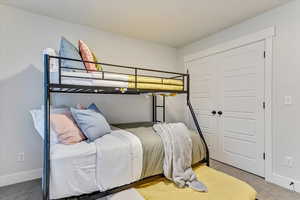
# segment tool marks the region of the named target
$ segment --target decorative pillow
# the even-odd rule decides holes
[[[79,50],[83,60],[86,61],[94,62],[94,58],[92,53],[86,44],[81,40],[79,40]],[[87,71],[97,71],[96,65],[93,63],[84,63],[85,67]]]
[[[78,109],[86,109],[86,107],[81,104],[77,104],[76,107]]]
[[[100,64],[96,64],[96,68],[98,71],[102,71],[103,69],[101,65]],[[99,62],[95,54],[92,52],[94,62],[98,63]]]
[[[111,130],[110,126],[104,117],[99,113],[92,110],[86,109],[88,110],[83,110],[72,108],[71,109],[71,113],[77,124],[88,140],[88,142],[91,142],[111,132]]]
[[[71,115],[65,114],[51,114],[51,125],[53,128],[58,137],[59,142],[63,144],[76,144],[86,139],[75,123],[72,118]]]
[[[39,109],[31,110],[30,112],[33,119],[35,129],[36,129],[40,136],[44,139],[44,106],[42,106],[41,109]],[[70,115],[70,111],[69,108],[52,108],[52,106],[50,110],[51,116],[55,113],[55,114],[62,113],[69,113]],[[56,134],[51,125],[50,128],[50,144],[55,144],[59,143],[59,141],[57,137],[57,132]]]
[[[102,115],[103,115],[103,112],[97,107],[95,103],[91,103],[93,104],[89,105],[87,109],[91,110],[95,110],[94,111],[99,113]]]
[[[60,57],[70,58],[80,60],[82,60],[78,50],[73,44],[63,37],[61,39],[59,55],[60,55]],[[73,68],[85,69],[83,62],[82,62],[67,60],[62,59],[61,62],[62,67]],[[75,70],[69,70],[72,71],[77,71]],[[66,70],[65,68],[64,70]]]

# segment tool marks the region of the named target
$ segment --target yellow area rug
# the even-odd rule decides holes
[[[147,200],[255,200],[256,196],[256,192],[251,186],[244,182],[240,180],[228,175],[203,165],[193,169],[197,175],[199,180],[203,182],[208,188],[208,192],[204,193],[195,191],[189,188],[184,188],[184,189],[176,187],[173,183],[164,178],[160,178],[151,182],[140,185],[136,188],[141,195]]]

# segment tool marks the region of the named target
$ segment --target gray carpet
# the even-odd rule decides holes
[[[261,200],[300,200],[300,194],[288,190],[280,187],[273,184],[267,183],[261,178],[252,174],[250,174],[241,170],[237,169],[216,161],[212,161],[211,166],[218,170],[240,179],[248,183],[254,187],[258,193],[258,199]],[[41,180],[36,180],[9,186],[0,188],[0,200],[41,200]]]

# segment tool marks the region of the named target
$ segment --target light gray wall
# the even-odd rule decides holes
[[[273,49],[274,53],[273,67],[274,73],[274,83],[273,87],[274,99],[273,123],[274,159],[274,172],[278,175],[300,181],[300,136],[299,132],[300,128],[299,118],[300,106],[300,90],[299,92],[300,81],[300,1],[296,0],[249,20],[220,32],[180,49],[179,54],[182,56],[191,54],[219,44],[263,29],[272,26],[276,26],[276,36],[274,39],[274,45]],[[294,166],[290,168],[284,165],[284,156],[291,156],[294,160]],[[284,95],[292,96],[293,100],[293,104],[288,106],[284,105]]]
[[[132,39],[109,33],[100,31],[84,26],[64,22],[46,17],[33,14],[17,9],[0,5],[0,81],[0,125],[1,129],[0,152],[0,176],[41,168],[42,166],[42,141],[34,129],[29,110],[40,107],[43,99],[43,63],[42,50],[47,47],[58,49],[60,37],[65,36],[71,41],[76,44],[79,39],[84,40],[96,54],[102,62],[136,66],[142,67],[147,66],[158,69],[176,71],[180,71],[177,65],[176,58],[176,49],[149,42]],[[151,119],[151,108],[150,100],[142,96],[101,96],[103,95],[89,96],[84,99],[75,95],[67,97],[61,95],[54,98],[54,102],[58,104],[71,104],[82,103],[86,104],[92,101],[96,101],[104,111],[109,121],[114,123],[119,122],[146,121]],[[167,104],[170,108],[167,115],[169,121],[179,121],[183,119],[181,107],[176,106],[177,100],[168,100]],[[25,152],[25,162],[16,162],[16,155],[20,152]]]

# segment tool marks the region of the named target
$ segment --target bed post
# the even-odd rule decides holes
[[[43,193],[43,200],[49,200],[49,196],[50,178],[50,121],[49,123],[50,117],[50,101],[49,80],[49,66],[50,58],[48,54],[44,55],[44,148],[43,169],[42,185]]]
[[[190,78],[189,71],[187,71],[187,104],[189,108],[191,114],[195,125],[198,132],[204,143],[206,151],[206,160],[207,166],[210,166],[209,154],[209,150],[206,142],[202,132],[196,116],[194,112],[193,108],[190,101]]]
[[[154,93],[152,95],[152,122],[155,123],[156,123],[157,119],[156,118],[156,97]]]
[[[163,109],[163,123],[165,123],[166,119],[166,97],[167,96],[163,95],[163,107],[162,105]]]

